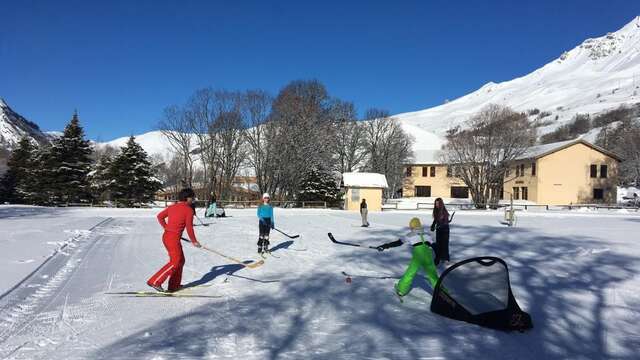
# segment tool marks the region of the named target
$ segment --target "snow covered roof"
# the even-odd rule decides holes
[[[531,159],[536,158],[540,158],[574,145],[579,143],[584,145],[590,147],[595,150],[605,154],[619,161],[623,160],[619,156],[607,150],[593,144],[581,138],[576,139],[552,143],[530,147],[525,153],[516,159],[517,160]]]
[[[413,159],[408,162],[410,164],[442,164],[441,158],[442,150],[432,150],[420,149],[418,150],[414,150],[413,153],[414,154]]]
[[[364,187],[383,188],[387,188],[388,186],[385,175],[377,173],[369,173],[352,172],[348,173],[343,173],[342,176],[343,187]]]

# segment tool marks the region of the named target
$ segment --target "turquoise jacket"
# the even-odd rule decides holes
[[[261,204],[257,209],[257,215],[261,221],[264,219],[269,218],[271,219],[271,223],[274,227],[275,222],[274,221],[273,207],[271,205],[265,204]]]

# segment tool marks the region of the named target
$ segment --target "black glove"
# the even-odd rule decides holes
[[[430,228],[430,231],[433,231],[431,232],[435,231],[435,224],[432,224]]]
[[[384,251],[384,249],[385,249],[382,245],[375,248],[376,249],[380,252]]]

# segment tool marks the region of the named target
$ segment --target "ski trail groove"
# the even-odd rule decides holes
[[[32,323],[42,311],[46,309],[60,294],[75,271],[101,236],[92,232],[101,227],[108,225],[114,219],[109,217],[95,225],[87,231],[80,232],[74,236],[63,246],[57,250],[38,267],[15,286],[0,296],[0,344],[4,344],[12,337],[18,334]],[[15,348],[7,354],[1,355],[3,359],[15,352]],[[8,349],[2,349],[3,353]]]

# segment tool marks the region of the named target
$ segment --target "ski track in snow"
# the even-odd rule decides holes
[[[186,290],[190,293],[223,296],[215,299],[189,298],[127,298],[103,294],[109,291],[147,290],[143,282],[167,260],[153,209],[145,212],[101,210],[92,211],[115,218],[88,232],[69,232],[79,237],[55,256],[64,260],[57,271],[46,271],[45,267],[16,290],[28,295],[18,302],[0,298],[0,359],[167,359],[171,358],[318,359],[444,359],[493,358],[499,353],[504,358],[534,359],[599,358],[633,359],[640,342],[636,327],[640,320],[639,269],[640,248],[627,236],[638,229],[640,217],[577,217],[523,216],[515,229],[498,225],[501,214],[482,216],[460,212],[452,226],[451,248],[453,261],[476,255],[502,256],[509,264],[512,287],[521,307],[532,314],[535,328],[526,334],[507,334],[451,320],[429,313],[430,289],[419,276],[411,293],[401,303],[393,292],[394,279],[373,279],[365,276],[401,276],[411,255],[404,246],[383,252],[332,244],[326,234],[331,231],[338,239],[372,246],[396,239],[405,232],[407,219],[418,214],[425,223],[429,215],[416,212],[384,212],[370,215],[371,228],[354,228],[349,225],[359,222],[359,214],[339,211],[276,209],[277,225],[287,232],[301,234],[300,238],[293,240],[272,232],[270,244],[279,258],[267,257],[263,266],[247,270],[209,253],[184,245],[186,260],[183,282],[205,285]],[[229,210],[233,217],[216,221],[215,225],[195,229],[200,242],[241,260],[256,259],[257,228],[254,210]],[[353,275],[351,284],[346,283],[342,270]]]

